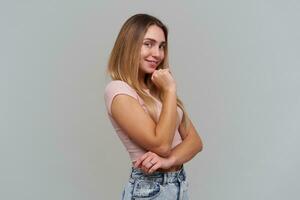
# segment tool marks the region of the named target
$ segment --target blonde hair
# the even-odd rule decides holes
[[[168,31],[167,27],[158,19],[152,16],[145,14],[136,14],[128,19],[123,25],[118,35],[113,48],[111,52],[110,57],[108,63],[107,73],[111,76],[112,80],[120,80],[125,82],[132,87],[143,100],[147,108],[149,114],[152,119],[157,123],[159,119],[156,116],[157,113],[155,100],[147,93],[143,90],[138,79],[140,59],[140,52],[144,37],[147,31],[150,26],[155,25],[159,27],[163,30],[165,36],[166,44],[164,51],[165,56],[163,61],[159,65],[156,69],[164,69],[168,67],[168,47],[167,43]],[[151,80],[151,75],[146,73],[144,81],[151,93],[162,101],[162,94],[160,90],[155,86]],[[188,125],[187,114],[184,108],[182,101],[177,97],[177,106],[180,107],[183,112],[183,117],[182,121],[185,129]]]

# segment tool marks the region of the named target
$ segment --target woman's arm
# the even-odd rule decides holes
[[[141,167],[145,172],[151,173],[160,168],[167,169],[173,166],[181,165],[187,162],[192,159],[195,155],[201,151],[203,147],[202,141],[197,132],[190,119],[189,120],[189,125],[186,131],[184,128],[182,123],[179,127],[180,134],[183,139],[183,141],[173,149],[170,154],[167,158],[163,158],[152,152],[148,152],[139,158],[135,164],[135,167]]]
[[[143,148],[156,153],[162,156],[166,157],[170,154],[175,131],[176,130],[177,108],[177,104],[176,85],[175,81],[171,75],[169,69],[160,69],[154,71],[151,77],[152,82],[162,91],[162,109],[157,123],[154,122],[147,112],[143,109],[138,100],[137,96],[128,94],[128,92],[121,91],[113,93],[112,97],[109,98],[111,103],[108,103],[108,107],[111,112],[111,116],[122,130],[128,135],[130,139]],[[129,86],[123,86],[121,88],[131,87]]]
[[[188,119],[189,121],[189,125],[186,131],[181,123],[181,126],[180,124],[179,131],[182,137],[183,141],[173,149],[172,150],[170,155],[169,158],[172,162],[172,166],[181,165],[187,162],[193,158],[193,157],[203,149],[203,143],[194,126],[190,119]]]
[[[176,119],[177,115],[176,106],[177,108],[176,99],[176,91],[174,90],[164,91],[164,99],[162,103],[162,109],[159,120],[157,125],[143,109],[137,100],[125,94],[125,95],[122,94],[118,95],[113,99],[111,107],[112,116],[117,123],[128,135],[135,143],[142,147],[158,154],[165,157],[169,156],[171,151],[171,146],[176,128]]]

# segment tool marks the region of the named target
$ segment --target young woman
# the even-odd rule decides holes
[[[122,199],[159,199],[167,200],[188,199],[187,188],[188,185],[183,165],[202,150],[202,142],[176,93],[176,83],[170,71],[168,64],[168,32],[166,26],[158,19],[152,16],[145,14],[136,14],[128,19],[122,27],[112,50],[109,60],[107,70],[112,79],[105,89],[105,101],[109,118],[118,135],[128,152],[132,162],[132,167],[129,180],[125,187],[122,195]]]

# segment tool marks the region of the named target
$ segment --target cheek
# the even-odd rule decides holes
[[[147,50],[145,48],[141,48],[141,52],[140,53],[141,57],[145,57],[147,54]]]

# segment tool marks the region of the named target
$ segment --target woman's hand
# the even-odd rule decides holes
[[[171,157],[169,158],[165,158],[161,157],[154,153],[150,151],[143,155],[135,162],[134,167],[139,168],[140,168],[146,173],[152,173],[158,169],[160,168],[165,169],[171,168],[174,162],[174,161]]]
[[[155,70],[152,74],[151,79],[154,84],[160,89],[165,92],[166,91],[172,90],[173,91],[175,90],[176,92],[176,83],[173,77],[172,76],[169,68],[165,68],[167,69],[163,69]]]

